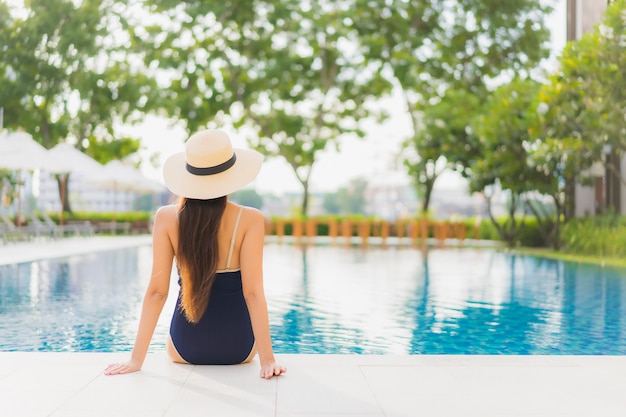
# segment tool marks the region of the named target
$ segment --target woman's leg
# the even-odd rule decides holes
[[[166,347],[167,352],[171,360],[176,363],[187,364],[189,363],[183,359],[178,352],[175,347],[171,339],[171,336],[168,336]]]

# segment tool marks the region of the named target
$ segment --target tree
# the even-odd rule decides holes
[[[524,80],[516,78],[511,83],[498,87],[485,104],[483,113],[474,120],[472,127],[481,143],[481,156],[471,168],[470,179],[470,190],[474,192],[483,192],[487,199],[489,217],[499,233],[501,238],[511,246],[515,244],[524,221],[517,218],[518,211],[523,209],[530,194],[539,188],[552,173],[536,169],[528,163],[529,156],[534,140],[532,127],[537,125],[536,99],[541,84],[532,80]],[[493,215],[491,204],[494,191],[501,191],[509,196],[508,219],[502,225]]]
[[[342,197],[341,195],[342,189],[332,192],[325,193],[323,199],[323,207],[325,212],[329,214],[340,214],[342,209],[341,204]]]
[[[450,88],[446,91],[445,95],[423,110],[421,117],[421,127],[414,136],[410,137],[403,142],[404,154],[403,162],[419,194],[421,202],[421,212],[424,216],[428,211],[435,182],[441,173],[451,168],[463,173],[465,177],[469,176],[468,171],[478,156],[480,146],[470,127],[471,121],[481,109],[481,104],[477,96],[466,90]]]
[[[135,152],[138,148],[138,141],[131,138],[122,138],[129,146],[109,145],[121,138],[118,130],[121,125],[138,121],[150,108],[155,84],[133,57],[132,50],[127,47],[126,24],[124,13],[126,3],[112,0],[84,0],[78,3],[70,0],[32,0],[27,2],[24,16],[11,11],[1,2],[2,19],[0,23],[0,38],[2,45],[0,60],[0,103],[5,109],[5,125],[10,128],[23,128],[48,149],[63,139],[75,140],[80,151],[89,145],[92,153],[101,153],[103,160],[127,157],[127,153],[106,153],[107,150]],[[63,182],[67,187],[68,175],[58,176],[61,191]],[[63,204],[64,210],[71,210],[67,200]]]
[[[626,78],[623,68],[626,64],[624,56],[625,46],[622,41],[626,37],[624,15],[626,1],[615,1],[607,10],[605,18],[595,29],[578,40],[569,42],[560,56],[560,69],[549,78],[541,90],[538,99],[539,123],[535,130],[536,139],[529,161],[537,170],[552,174],[536,187],[538,191],[551,197],[556,208],[554,236],[550,241],[556,249],[560,244],[560,227],[575,215],[575,183],[590,184],[595,170],[601,165],[610,185],[606,190],[607,208],[619,209],[620,183],[624,182],[620,161],[625,150],[624,139],[626,128],[623,113],[626,97],[623,92]]]
[[[543,180],[534,184],[537,193],[550,197],[554,209],[554,213],[545,210],[545,205],[536,203],[531,200],[527,200],[527,206],[535,216],[539,226],[538,230],[543,236],[544,240],[556,250],[560,249],[562,225],[569,220],[571,215],[569,208],[573,195],[570,188],[578,175],[579,180],[592,160],[582,156],[581,141],[577,138],[569,138],[555,139],[538,137],[535,142],[530,145],[530,151],[528,157],[528,165],[543,174]]]
[[[577,80],[565,80],[563,73],[559,72],[550,77],[542,87],[537,98],[538,123],[533,132],[536,138],[528,161],[536,170],[546,173],[546,181],[536,185],[538,192],[550,196],[556,209],[554,229],[549,241],[555,249],[559,248],[561,226],[574,217],[575,183],[589,184],[591,180],[590,169],[594,161],[601,160],[602,149],[597,146],[586,131],[598,131],[602,122],[594,113],[586,110],[587,102]],[[547,230],[545,226],[540,230]]]
[[[499,184],[511,197],[508,228],[500,227],[501,234],[513,244],[518,226],[515,219],[515,209],[523,205],[534,215],[539,224],[538,230],[553,248],[559,249],[561,243],[560,232],[562,227],[574,214],[574,183],[588,183],[592,175],[592,167],[602,161],[610,176],[620,177],[619,162],[626,146],[621,138],[626,132],[626,123],[623,118],[624,94],[620,86],[625,78],[623,70],[624,44],[617,39],[624,39],[626,1],[614,3],[607,11],[607,17],[596,29],[579,40],[568,43],[560,58],[560,69],[537,90],[537,85],[522,81],[515,81],[508,86],[497,89],[485,107],[485,114],[473,125],[484,147],[480,160],[469,171],[473,189],[480,190]],[[548,197],[555,211],[547,210],[543,197]],[[510,154],[507,162],[502,150],[496,144]],[[617,197],[609,197],[609,203],[616,203]]]
[[[338,147],[342,136],[350,134],[363,136],[360,123],[373,113],[367,106],[368,100],[377,98],[388,86],[376,71],[369,68],[358,48],[358,40],[354,31],[345,21],[352,19],[349,1],[295,2],[289,0],[248,2],[228,1],[217,4],[208,1],[174,2],[163,0],[151,0],[156,11],[168,13],[173,28],[160,38],[151,27],[141,37],[142,42],[149,42],[154,35],[158,41],[148,59],[163,69],[172,69],[181,76],[172,76],[166,87],[165,106],[171,116],[183,118],[189,130],[209,125],[230,124],[239,129],[252,147],[271,157],[283,157],[304,189],[300,214],[307,216],[310,180],[319,152],[333,145]]]
[[[480,103],[489,93],[489,89],[503,77],[528,74],[549,53],[545,45],[550,35],[543,22],[543,16],[551,9],[540,0],[499,1],[491,0],[463,1],[458,0],[413,2],[376,0],[358,0],[354,22],[366,50],[368,59],[378,62],[384,75],[401,91],[413,127],[405,144],[410,151],[406,165],[417,187],[425,189],[419,195],[429,196],[443,165],[464,171],[467,153],[472,154],[474,143],[467,129],[467,111],[477,112],[469,108],[469,101],[461,110],[450,107],[464,90]],[[442,107],[449,107],[449,112],[429,111],[429,106],[436,106],[443,102]],[[439,126],[455,125],[440,136]],[[447,151],[436,151],[444,147]]]
[[[230,198],[232,201],[242,205],[248,206],[256,208],[260,210],[263,208],[263,197],[256,192],[255,190],[251,189],[242,189],[232,194]]]
[[[9,205],[12,203],[17,196],[17,187],[19,180],[15,172],[12,172],[4,169],[0,169],[0,206]]]
[[[356,178],[349,183],[347,187],[340,187],[337,191],[330,193],[326,193],[324,196],[323,206],[326,212],[330,214],[361,214],[365,212],[366,198],[365,194],[368,184],[366,180],[362,178]]]

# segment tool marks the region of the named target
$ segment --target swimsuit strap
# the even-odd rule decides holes
[[[232,256],[233,248],[234,250],[235,239],[240,219],[243,208],[243,206],[240,206],[236,219],[231,239],[228,255],[227,259],[226,270],[230,270],[230,264]]]

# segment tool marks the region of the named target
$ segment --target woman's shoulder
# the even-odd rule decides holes
[[[155,214],[155,221],[166,221],[175,220],[177,217],[177,211],[178,209],[176,205],[166,205],[158,208]]]
[[[242,205],[238,205],[242,211],[241,221],[248,223],[257,223],[265,221],[265,217],[263,213],[258,209],[251,207]]]
[[[171,205],[165,205],[158,208],[156,212],[157,214],[162,213],[176,214],[176,213],[178,209],[177,205],[173,204],[169,204]]]
[[[257,218],[264,218],[264,214],[258,209],[253,207],[241,205],[242,209],[248,214],[246,215]]]

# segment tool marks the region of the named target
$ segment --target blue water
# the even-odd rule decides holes
[[[356,248],[337,246],[317,246],[304,249],[295,246],[271,244],[266,247],[264,274],[275,352],[280,353],[434,354],[575,354],[626,355],[626,269],[586,265],[510,254],[488,249],[432,249],[427,252],[411,248]],[[140,247],[0,267],[0,351],[127,351],[132,349],[144,291],[149,278],[151,263],[151,247]],[[169,297],[155,333],[151,351],[163,350],[178,287],[173,278]]]

